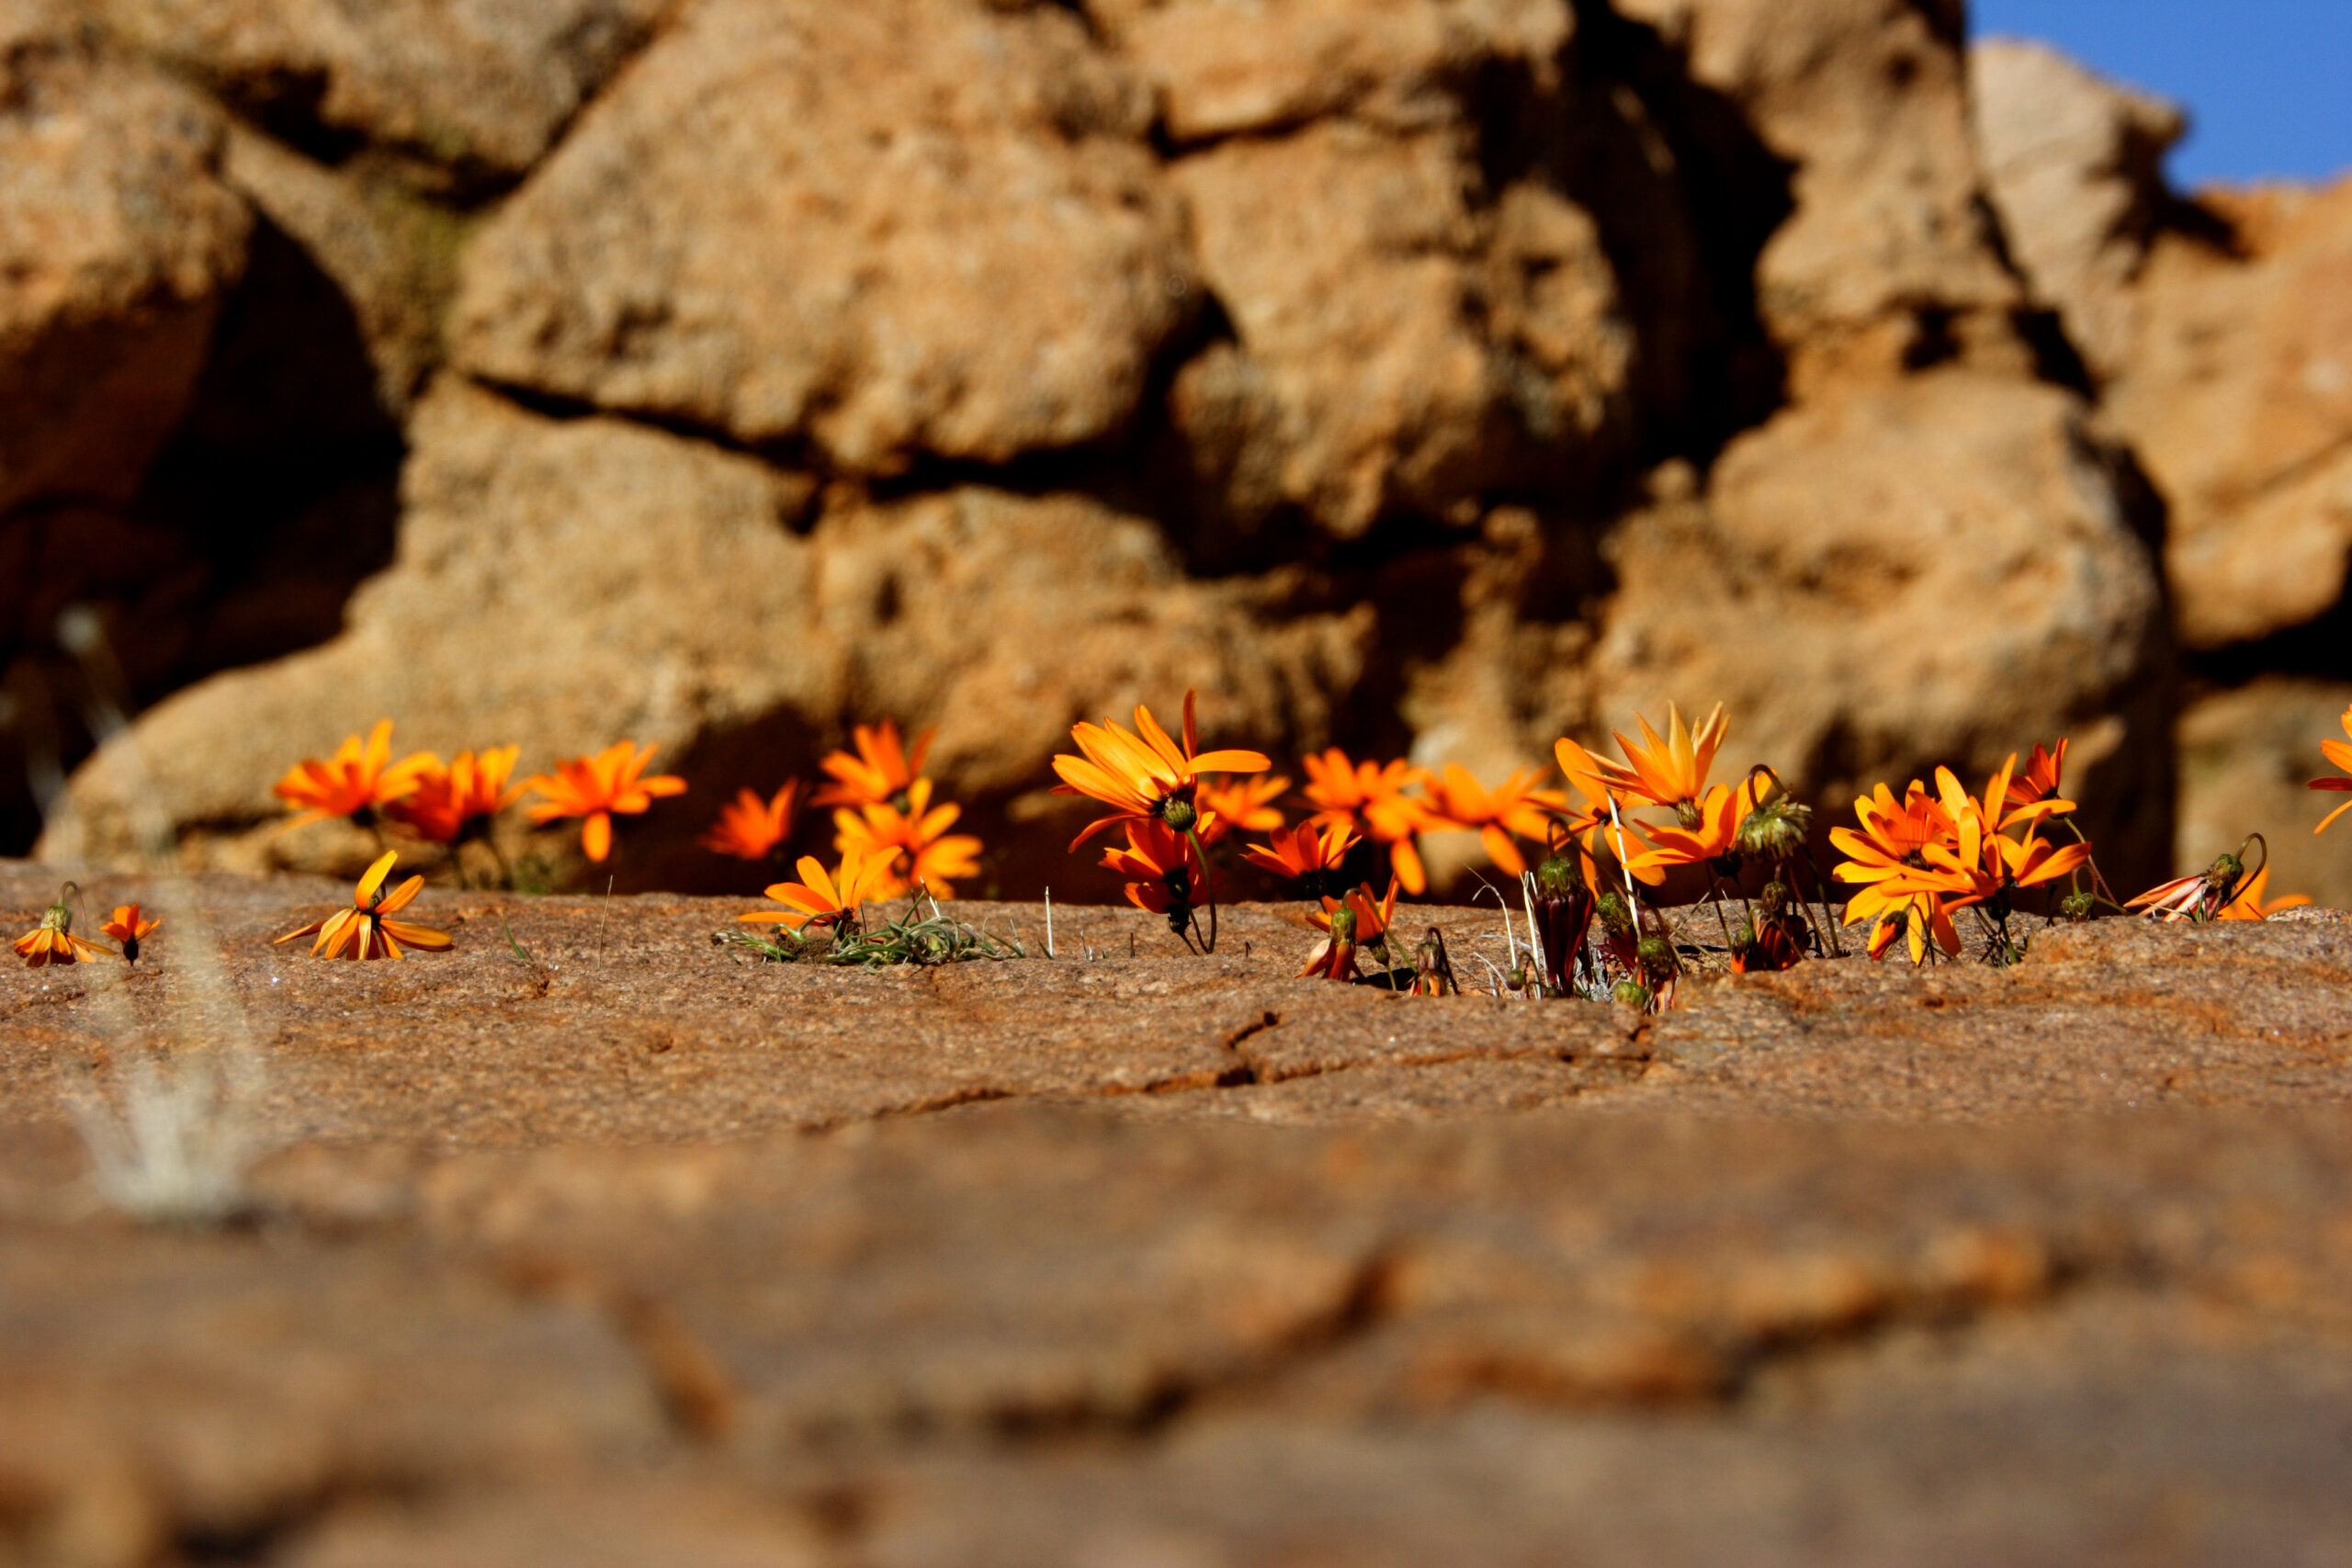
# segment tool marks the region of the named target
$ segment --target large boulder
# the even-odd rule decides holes
[[[1079,18],[1054,7],[1007,12],[968,0],[701,0],[656,43],[492,221],[469,253],[451,332],[457,363],[478,378],[722,434],[741,443],[812,443],[831,467],[865,473],[901,470],[923,457],[990,462],[1093,440],[1122,428],[1138,404],[1156,350],[1188,315],[1194,280],[1179,208],[1145,141],[1150,94],[1092,44]]]
[[[2111,378],[2128,361],[2138,327],[2138,300],[2129,290],[2172,203],[2162,175],[2162,158],[2187,129],[2182,112],[2174,105],[2099,77],[2050,47],[2032,41],[1996,38],[1974,44],[1968,60],[1972,123],[1990,196],[2000,216],[2009,252],[2039,300],[2058,311],[2069,338],[2096,377]]]
[[[325,146],[371,145],[465,177],[510,178],[528,169],[548,149],[588,97],[645,37],[664,7],[664,0],[370,0],[360,6],[338,0],[92,0],[93,12],[122,41],[190,73],[266,123]]]
[[[1505,63],[1540,76],[1549,74],[1575,24],[1566,0],[1275,0],[1241,8],[1218,0],[1086,0],[1086,11],[1159,90],[1164,124],[1173,137],[1183,142],[1291,126],[1334,114],[1408,130],[1457,121],[1480,72]]]
[[[2345,597],[2352,545],[2352,180],[2319,191],[2276,187],[2241,194],[2208,193],[2204,209],[2227,229],[2226,245],[2194,231],[2165,235],[2148,258],[2136,288],[2141,326],[2130,355],[2108,389],[2107,405],[2171,505],[2166,562],[2183,640],[2198,649],[2257,639],[2315,619]]]
[[[1791,410],[1729,447],[1702,495],[1659,503],[1624,524],[1611,543],[1618,581],[1588,666],[1563,684],[1561,723],[1593,739],[1674,700],[1693,716],[1720,700],[1733,717],[1726,763],[1769,762],[1828,819],[1842,819],[1855,795],[1951,763],[1977,783],[2007,754],[2071,736],[2070,781],[2110,876],[2154,878],[2169,863],[2172,797],[2168,648],[2154,563],[2120,502],[2101,442],[2070,393],[1952,368]]]
[[[1557,481],[1589,474],[1623,443],[1633,338],[1596,226],[1585,212],[1544,185],[1524,181],[1486,200],[1470,145],[1449,129],[1403,137],[1334,120],[1278,139],[1238,139],[1178,163],[1170,173],[1191,208],[1204,277],[1231,317],[1236,343],[1216,346],[1180,373],[1170,403],[1173,424],[1225,487],[1227,506],[1245,520],[1290,503],[1340,537],[1358,536],[1389,512],[1475,520],[1479,495],[1539,475]]]
[[[1845,376],[1857,362],[1881,371],[1942,351],[1937,339],[1948,331],[2004,336],[1999,320],[2020,298],[1983,212],[1981,176],[1967,135],[1961,0],[1617,0],[1617,11],[1655,29],[1684,56],[1691,80],[1726,98],[1770,151],[1785,162],[1792,210],[1764,246],[1756,276],[1758,310],[1790,360],[1791,383],[1802,389],[1818,376]]]
[[[14,5],[0,14],[0,514],[40,497],[70,496],[82,502],[127,501],[188,402],[224,293],[243,271],[249,217],[243,203],[220,180],[222,118],[193,95],[152,73],[99,58],[51,10]]]
[[[69,815],[42,842],[44,856],[132,861],[139,809],[178,826],[191,859],[232,866],[349,867],[369,846],[326,825],[283,836],[268,787],[286,767],[390,715],[401,748],[455,750],[515,742],[531,769],[627,738],[662,746],[662,764],[686,773],[695,793],[623,835],[626,885],[690,885],[710,863],[689,841],[737,785],[806,773],[854,719],[940,726],[934,766],[948,791],[999,809],[1051,784],[1045,761],[1073,723],[1146,700],[1169,706],[1195,684],[1221,733],[1240,739],[1320,739],[1361,664],[1361,617],[1266,626],[1252,612],[1252,590],[1186,584],[1157,529],[1088,501],[965,487],[885,505],[842,491],[809,526],[815,483],[739,454],[605,417],[550,421],[458,380],[439,383],[416,412],[397,563],[353,599],[348,630],[317,650],[204,682],[163,704],[75,775]],[[1052,872],[1043,858],[1012,870],[1021,884]]]

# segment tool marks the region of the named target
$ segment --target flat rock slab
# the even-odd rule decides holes
[[[2116,921],[2046,931],[2015,970],[1810,962],[1785,975],[1696,981],[1663,1020],[1583,1002],[1416,998],[1291,979],[1307,937],[1262,907],[1226,911],[1217,955],[1197,959],[1133,910],[1057,908],[1055,957],[876,973],[749,962],[710,938],[755,900],[530,898],[433,890],[414,912],[458,933],[451,955],[334,965],[266,943],[349,896],[325,883],[217,878],[186,889],[92,881],[90,913],[144,893],[167,917],[140,966],[0,973],[0,1558],[63,1562],[1061,1564],[2324,1562],[2352,1554],[2351,928],[2332,918],[2184,930]],[[71,1108],[133,1085],[152,1046],[183,1066],[227,1061],[259,1160],[247,1219],[205,1229],[142,1228],[93,1201]],[[1432,909],[1465,979],[1510,958],[1492,910]],[[58,874],[0,865],[0,915],[31,925]],[[1043,952],[1040,907],[967,905],[957,912]]]

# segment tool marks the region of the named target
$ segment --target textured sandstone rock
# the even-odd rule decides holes
[[[271,122],[321,140],[355,139],[470,173],[512,176],[528,169],[662,14],[662,0],[371,0],[356,6],[333,0],[96,0],[95,13],[122,40],[190,72]]]
[[[362,835],[277,837],[268,786],[288,764],[385,716],[397,717],[401,745],[441,750],[515,742],[534,769],[626,737],[660,745],[702,788],[693,805],[664,811],[628,874],[650,884],[710,863],[689,840],[744,778],[810,771],[818,745],[876,716],[942,727],[935,762],[949,794],[1010,795],[1049,784],[1045,761],[1073,722],[1198,686],[1222,734],[1267,740],[1329,734],[1330,704],[1356,681],[1362,616],[1265,623],[1250,613],[1256,590],[1185,584],[1157,530],[1080,498],[1025,498],[971,486],[881,507],[842,498],[804,536],[812,483],[741,456],[609,418],[550,421],[451,379],[417,410],[398,560],[354,598],[346,633],[320,649],[191,687],[143,717],[136,730],[151,784],[129,750],[103,751],[77,778],[77,822],[51,833],[52,852],[122,860],[132,852],[130,811],[147,786],[167,819],[198,840],[190,852],[235,863],[335,864],[365,850]]]
[[[2199,234],[2170,233],[2157,243],[2135,289],[2141,331],[2105,401],[2170,503],[2165,560],[2183,641],[2197,649],[2254,639],[2314,619],[2344,596],[2352,542],[2352,181],[2318,190],[2271,189],[2202,198],[2232,237],[2226,251]]]
[[[1086,10],[1159,91],[1164,121],[1174,137],[1186,141],[1284,127],[1335,114],[1403,129],[1419,129],[1458,119],[1481,68],[1507,61],[1544,78],[1573,30],[1574,16],[1564,0],[1282,0],[1239,7],[1216,0],[1087,0]]]
[[[1662,505],[1624,524],[1609,545],[1620,581],[1587,673],[1596,733],[1677,700],[1689,714],[1723,700],[1734,719],[1729,756],[1768,761],[1828,817],[1882,779],[1900,785],[1943,761],[1981,778],[2008,752],[2070,734],[2072,779],[2111,875],[2154,877],[2169,860],[2170,739],[2161,599],[2148,551],[2125,519],[2083,407],[2070,393],[1967,370],[1942,370],[1790,409],[1727,448],[1701,502]]]
[[[229,137],[223,176],[271,222],[296,243],[348,300],[350,311],[373,364],[379,398],[385,408],[404,413],[439,358],[439,319],[452,292],[461,220],[396,192],[388,183],[368,189],[254,131],[237,127]]]
[[[243,269],[249,218],[243,202],[220,181],[221,118],[197,97],[152,73],[93,57],[53,12],[17,5],[0,16],[0,513],[41,496],[118,502],[129,499],[187,402],[222,296]]]
[[[1692,987],[1688,1007],[1648,1024],[1599,1004],[1414,999],[1285,977],[1301,933],[1250,907],[1215,959],[1192,958],[1136,911],[1065,910],[1063,958],[879,975],[742,964],[705,939],[740,901],[424,894],[417,911],[458,931],[449,955],[367,965],[311,962],[264,939],[343,888],[285,878],[103,879],[92,901],[142,897],[179,921],[132,973],[0,969],[0,1493],[32,1558],[125,1565],[240,1547],[295,1564],[508,1562],[556,1542],[586,1563],[642,1562],[684,1543],[712,1563],[1001,1563],[1550,1562],[2247,1562],[2352,1538],[2340,1477],[2352,1332],[2352,1164],[2340,1132],[2352,1085],[2352,948],[2342,919],[2194,929],[2119,920],[2043,931],[2017,969],[1828,964]],[[254,1065],[254,1226],[142,1231],[79,1201],[62,1064],[92,1064],[85,1089],[119,1093],[136,1042],[168,1035],[183,1065],[221,1048],[236,1014]],[[55,868],[0,863],[0,913],[15,919],[51,894]],[[1430,908],[1464,957],[1501,947],[1490,910]],[[198,908],[222,944],[219,981],[195,961]],[[972,911],[1028,933],[1038,908]]]
[[[1144,142],[1148,94],[1090,43],[1079,20],[1052,7],[1005,14],[967,0],[900,0],[846,7],[807,0],[704,0],[644,56],[490,225],[469,253],[452,330],[456,360],[474,375],[615,410],[709,427],[745,442],[811,441],[830,465],[866,473],[899,469],[923,456],[995,462],[1116,432],[1135,410],[1153,353],[1185,316],[1193,277],[1177,207]]]
[[[2198,696],[2181,713],[2177,729],[2180,780],[2175,861],[2181,871],[2200,870],[2223,852],[2235,852],[2248,832],[2262,832],[2274,863],[2267,889],[2271,897],[2299,892],[2335,908],[2352,906],[2352,840],[2342,819],[2316,837],[2315,827],[2344,797],[2306,788],[2309,780],[2338,773],[2320,752],[2320,741],[2345,739],[2340,716],[2352,706],[2352,684],[2269,675],[2239,688]]]
[[[1967,135],[1961,7],[1949,0],[1819,0],[1795,6],[1780,0],[1625,0],[1617,10],[1657,29],[1687,55],[1692,79],[1728,96],[1771,151],[1789,162],[1793,210],[1768,242],[1758,266],[1758,304],[1769,329],[1792,360],[1792,378],[1800,387],[1859,353],[1878,367],[1916,348],[1917,312],[1968,315],[2006,310],[2018,302],[2018,284],[2002,265],[1978,207],[1982,181]]]
[[[2112,378],[2127,363],[2140,323],[2140,301],[2130,292],[2169,200],[2160,161],[2187,128],[2179,108],[2145,94],[2105,81],[2043,43],[1995,38],[1973,46],[1968,61],[1972,128],[1991,197],[2001,218],[2009,251],[2038,299],[2058,310],[2069,337],[2098,378]]]
[[[1390,510],[1450,516],[1480,493],[1542,469],[1588,474],[1622,437],[1632,335],[1620,311],[1614,277],[1589,216],[1543,186],[1514,185],[1486,208],[1463,137],[1446,130],[1400,138],[1334,121],[1278,140],[1234,141],[1176,164],[1171,174],[1191,207],[1204,276],[1232,319],[1238,345],[1213,349],[1179,375],[1170,407],[1175,425],[1225,483],[1232,510],[1245,518],[1282,501],[1298,505],[1331,534],[1356,536]]]

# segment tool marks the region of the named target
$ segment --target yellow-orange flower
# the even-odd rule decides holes
[[[2033,745],[2025,771],[2010,780],[2006,794],[2006,805],[2011,808],[2052,800],[2061,813],[2075,810],[2074,801],[2058,799],[2068,740],[2061,737],[2053,749],[2046,749],[2038,742]]]
[[[141,904],[133,903],[115,908],[111,917],[101,928],[101,932],[117,942],[122,957],[128,962],[136,962],[142,941],[160,925],[160,919],[143,919]]]
[[[349,736],[328,760],[306,759],[288,771],[273,787],[273,792],[298,811],[285,825],[288,829],[340,816],[365,824],[376,808],[411,794],[422,774],[439,766],[438,758],[431,753],[414,753],[395,764],[390,761],[392,722],[387,718],[375,725],[364,744],[358,736]]]
[[[1204,843],[1214,843],[1230,832],[1271,832],[1284,827],[1284,814],[1272,804],[1291,787],[1291,779],[1282,775],[1204,777],[1196,788],[1195,804],[1204,819],[1200,827]],[[1213,833],[1208,818],[1215,818]]]
[[[1250,845],[1243,852],[1243,860],[1291,879],[1305,879],[1337,871],[1358,837],[1344,820],[1325,825],[1319,830],[1312,821],[1290,829],[1278,829],[1272,833],[1269,846]]]
[[[1669,704],[1669,730],[1663,739],[1642,715],[1635,715],[1644,739],[1638,746],[1622,732],[1613,732],[1629,765],[1621,765],[1596,759],[1605,782],[1625,801],[1675,809],[1686,830],[1699,826],[1693,818],[1700,807],[1712,761],[1727,732],[1727,722],[1720,703],[1695,730],[1689,728],[1675,705]]]
[[[1927,844],[1940,842],[1956,831],[1956,823],[1939,801],[1915,778],[1899,803],[1884,783],[1876,785],[1871,795],[1858,798],[1854,806],[1860,829],[1834,826],[1828,834],[1834,846],[1850,857],[1831,874],[1838,880],[1858,885],[1871,884],[1926,864],[1923,852]]]
[[[1400,884],[1393,874],[1385,895],[1375,900],[1367,883],[1337,899],[1325,895],[1319,910],[1308,910],[1306,919],[1326,934],[1313,948],[1299,977],[1320,975],[1334,980],[1355,973],[1354,949],[1384,942],[1392,922]],[[1344,909],[1348,919],[1337,919]]]
[[[800,882],[771,885],[764,896],[787,906],[785,910],[750,912],[737,917],[739,922],[781,924],[799,932],[810,926],[836,926],[857,923],[864,900],[874,896],[875,874],[881,869],[861,852],[853,849],[842,855],[837,874],[829,875],[823,864],[813,856],[801,856],[796,864]]]
[[[2327,761],[2341,770],[2352,773],[2352,745],[2332,739],[2322,739],[2321,750]],[[2352,792],[2352,777],[2333,776],[2310,780],[2309,789],[2325,792]],[[2352,809],[2352,801],[2347,801],[2326,815],[2314,829],[2315,834],[2323,831],[2347,809]],[[2352,739],[2352,706],[2348,706],[2339,721],[2348,739]]]
[[[927,728],[917,735],[910,749],[904,747],[896,721],[886,719],[875,726],[856,725],[852,728],[855,755],[836,749],[818,764],[834,782],[820,786],[810,798],[810,805],[855,807],[869,805],[904,805],[904,796],[922,772],[936,730]]]
[[[1735,853],[1739,828],[1754,807],[1758,784],[1753,777],[1736,786],[1720,784],[1710,787],[1690,812],[1696,819],[1692,826],[1653,827],[1650,830],[1652,847],[1635,855],[1627,864],[1637,875],[1682,864],[1703,865]]]
[[[385,816],[408,827],[428,841],[447,845],[486,829],[491,819],[525,793],[525,785],[507,786],[520,752],[519,746],[508,745],[481,751],[462,750],[445,770],[436,758],[426,758],[430,765],[417,772],[412,793],[385,806]]]
[[[642,814],[655,798],[678,795],[687,788],[685,781],[673,775],[641,776],[658,750],[658,744],[638,749],[632,741],[620,741],[592,757],[573,758],[560,763],[554,775],[536,775],[526,781],[526,787],[548,798],[527,810],[534,825],[572,817],[582,818],[582,847],[592,862],[602,863],[611,852],[613,814]]]
[[[2311,897],[2301,895],[2287,895],[2272,900],[2265,900],[2268,868],[2265,863],[2215,918],[2220,920],[2263,920],[2286,908],[2311,905]]]
[[[1563,810],[1562,829],[1579,847],[1580,868],[1588,887],[1600,886],[1598,855],[1603,848],[1631,872],[1630,863],[1648,847],[1642,824],[1611,808],[1615,802],[1602,762],[1572,739],[1563,737],[1555,742],[1555,759],[1577,800]],[[1633,874],[1652,885],[1664,880],[1665,873],[1660,867],[1647,866]]]
[[[1478,832],[1482,845],[1497,867],[1514,878],[1525,874],[1526,863],[1514,841],[1514,837],[1544,841],[1558,813],[1566,809],[1566,797],[1558,793],[1533,788],[1539,771],[1516,769],[1503,784],[1489,791],[1460,763],[1448,763],[1438,777],[1430,800],[1430,813],[1447,826]]]
[[[836,849],[844,855],[857,852],[872,865],[872,897],[902,897],[919,886],[937,898],[954,898],[953,879],[976,875],[981,841],[975,836],[946,833],[960,816],[960,807],[952,803],[932,807],[933,781],[917,777],[906,789],[906,809],[887,802],[835,810]]]
[[[102,948],[71,933],[73,915],[68,901],[78,890],[73,883],[65,884],[57,901],[47,908],[39,926],[12,942],[13,950],[31,967],[71,964],[115,955]]]
[[[1259,752],[1237,749],[1198,752],[1195,693],[1188,690],[1184,697],[1182,748],[1141,705],[1134,711],[1137,729],[1132,733],[1110,720],[1100,726],[1083,722],[1073,727],[1072,736],[1082,755],[1057,754],[1052,763],[1061,781],[1053,793],[1089,796],[1114,809],[1089,825],[1070,843],[1073,851],[1097,833],[1126,820],[1167,820],[1173,812],[1182,831],[1191,829],[1198,820],[1197,786],[1200,774],[1261,773],[1271,767],[1270,760]]]
[[[373,863],[356,885],[353,903],[325,918],[275,940],[278,945],[314,934],[313,955],[333,959],[366,960],[404,957],[401,943],[424,951],[442,951],[452,947],[454,939],[447,931],[389,919],[411,903],[424,885],[424,877],[413,874],[388,896],[381,893],[382,885],[399,855],[390,850]]]
[[[1309,781],[1303,793],[1317,809],[1307,820],[1321,827],[1340,821],[1388,851],[1393,870],[1405,890],[1418,896],[1427,890],[1426,870],[1418,852],[1417,834],[1437,825],[1426,803],[1404,792],[1430,784],[1427,773],[1402,761],[1354,762],[1334,747],[1320,755],[1301,759]]]
[[[787,781],[770,799],[764,801],[751,788],[740,788],[736,799],[723,807],[718,819],[696,841],[716,852],[752,862],[764,861],[790,837],[797,819],[799,780]]]
[[[1175,908],[1188,909],[1207,897],[1209,875],[1190,834],[1180,834],[1161,821],[1147,819],[1125,824],[1125,848],[1105,847],[1102,865],[1125,877],[1125,893],[1130,903],[1151,913],[1166,915]]]

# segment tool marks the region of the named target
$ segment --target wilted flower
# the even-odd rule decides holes
[[[15,951],[29,967],[68,964],[112,956],[107,951],[71,933],[73,917],[69,901],[80,891],[74,883],[65,883],[56,902],[47,908],[39,925],[12,942]]]
[[[381,893],[382,884],[399,856],[389,850],[370,865],[356,885],[353,904],[318,921],[275,939],[280,944],[315,934],[313,956],[363,960],[404,957],[401,943],[427,952],[451,948],[454,939],[447,931],[389,919],[412,902],[424,883],[423,875],[413,875],[388,896]]]

